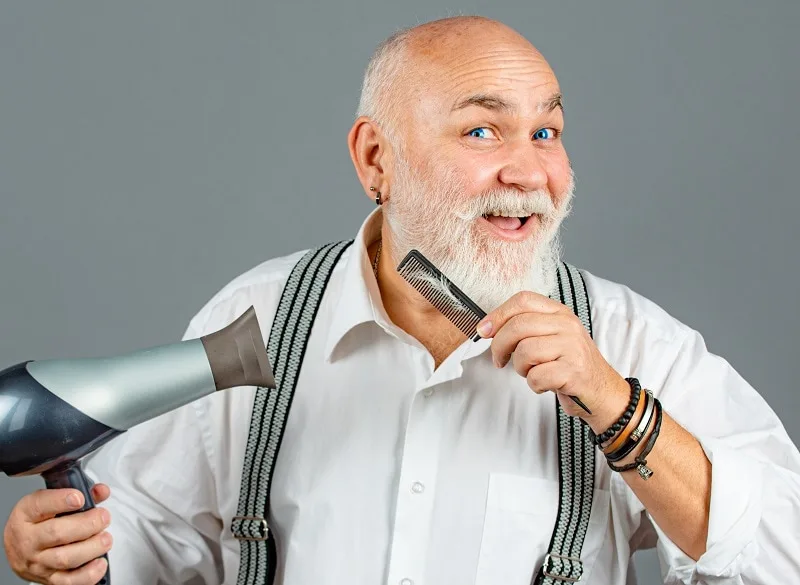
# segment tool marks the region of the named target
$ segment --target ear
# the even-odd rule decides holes
[[[362,116],[355,121],[348,135],[348,144],[350,155],[360,182],[368,198],[374,201],[375,193],[370,191],[370,187],[374,187],[376,191],[380,191],[387,195],[390,182],[389,155],[389,145],[379,127],[372,119]]]

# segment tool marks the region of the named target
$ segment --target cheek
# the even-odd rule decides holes
[[[548,157],[546,165],[546,171],[548,179],[548,186],[551,193],[557,197],[561,196],[569,186],[571,179],[571,171],[569,161],[565,151],[554,153]]]
[[[454,152],[445,160],[440,159],[433,163],[446,171],[438,173],[441,179],[457,185],[464,190],[464,196],[483,192],[495,186],[497,177],[497,169],[494,165],[488,164],[485,159],[479,159],[467,152]]]
[[[427,172],[427,176],[432,178],[436,186],[443,192],[468,198],[472,194],[479,193],[492,187],[496,176],[496,170],[462,152],[443,150],[431,154],[425,158],[424,165]]]

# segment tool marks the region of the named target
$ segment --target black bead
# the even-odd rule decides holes
[[[625,410],[619,419],[605,431],[599,435],[594,434],[593,432],[589,435],[596,445],[600,445],[613,437],[618,432],[628,424],[632,418],[633,414],[637,409],[641,394],[641,385],[636,378],[624,378],[630,387],[631,391],[629,402]]]

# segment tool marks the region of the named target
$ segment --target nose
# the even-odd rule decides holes
[[[538,152],[528,144],[517,146],[509,150],[507,163],[503,165],[498,173],[498,180],[504,184],[522,191],[533,191],[547,187],[547,174]]]

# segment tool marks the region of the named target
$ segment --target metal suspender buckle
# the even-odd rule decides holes
[[[548,552],[545,556],[543,564],[543,575],[555,579],[571,583],[578,582],[582,578],[583,572],[583,567],[582,562],[579,558],[555,554]],[[565,576],[550,572],[548,569],[552,566],[552,559],[555,558],[567,560],[569,569],[565,573],[571,574],[573,567],[577,566],[579,572],[578,577]],[[567,564],[562,562],[561,565]]]
[[[234,537],[239,540],[254,541],[263,541],[268,539],[269,535],[269,527],[265,518],[254,516],[234,516],[232,520],[231,531]]]

